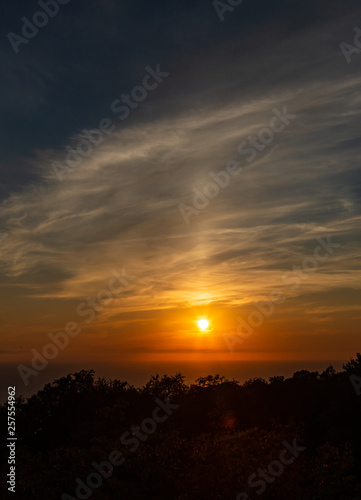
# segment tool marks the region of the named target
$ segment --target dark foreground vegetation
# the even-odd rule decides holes
[[[250,499],[305,500],[361,500],[361,398],[358,394],[358,379],[361,375],[361,355],[357,354],[356,358],[345,364],[342,372],[338,373],[331,367],[322,373],[303,371],[295,373],[292,378],[274,377],[267,381],[257,378],[241,384],[217,375],[199,379],[193,385],[187,386],[182,375],[154,377],[140,390],[118,380],[95,379],[93,371],[82,371],[57,380],[27,400],[17,399],[16,494],[11,498],[43,500],[82,498],[105,500],[141,500],[145,499],[170,500]],[[1,463],[1,493],[6,492],[7,454],[5,450]],[[123,463],[112,470],[103,461],[109,462],[110,456]],[[1,406],[1,428],[6,429],[6,406]],[[280,454],[287,447],[284,442],[298,447],[300,451]],[[288,462],[280,467],[280,456]]]

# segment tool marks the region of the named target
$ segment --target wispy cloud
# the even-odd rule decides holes
[[[2,288],[29,305],[38,300],[56,300],[62,304],[89,296],[100,288],[112,268],[124,267],[137,278],[125,295],[100,315],[105,323],[115,321],[119,312],[157,310],[212,303],[234,308],[267,296],[279,283],[282,274],[313,250],[315,239],[331,234],[343,249],[313,275],[294,296],[334,289],[360,287],[359,257],[361,180],[358,165],[361,118],[360,77],[356,71],[353,75],[338,51],[337,26],[333,20],[322,32],[314,26],[288,35],[285,40],[274,40],[270,47],[255,45],[254,54],[242,52],[239,66],[234,64],[234,54],[241,45],[240,39],[229,41],[206,60],[197,73],[198,60],[179,61],[179,76],[172,73],[173,82],[138,117],[117,130],[60,183],[55,181],[51,167],[52,161],[63,158],[64,151],[58,148],[39,149],[27,164],[30,171],[36,173],[38,180],[19,191],[11,193],[1,204],[0,227],[12,237],[1,240],[0,253]],[[187,228],[179,215],[178,204],[192,198],[192,187],[202,188],[209,179],[209,171],[219,171],[232,158],[239,160],[245,169]],[[273,107],[285,105],[297,118],[293,126],[288,128],[250,165],[237,152],[238,144],[269,124]],[[268,69],[271,64],[280,70],[271,74]],[[249,33],[241,41],[251,41],[254,35]],[[155,118],[150,122],[148,113],[155,111]]]

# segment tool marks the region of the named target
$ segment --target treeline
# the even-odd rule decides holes
[[[136,388],[124,381],[95,378],[94,371],[81,371],[56,380],[28,399],[17,398],[16,405],[17,464],[16,499],[61,499],[65,492],[72,498],[76,498],[76,477],[84,481],[93,470],[91,463],[106,461],[113,450],[120,450],[125,460],[99,486],[83,497],[104,500],[119,498],[136,500],[141,499],[188,500],[260,498],[249,477],[279,458],[285,439],[289,444],[295,441],[306,450],[279,475],[264,481],[266,488],[260,488],[264,499],[361,500],[361,397],[358,390],[361,373],[361,354],[344,364],[342,372],[336,372],[331,366],[323,372],[298,371],[290,378],[276,376],[269,379],[254,378],[242,384],[218,375],[201,378],[189,386],[181,374],[152,377],[144,387]],[[1,489],[6,491],[6,450],[2,456]],[[173,410],[154,412],[160,401],[173,403]],[[5,404],[0,409],[2,429],[6,429],[6,408]],[[131,436],[138,436],[139,447],[129,445]],[[151,420],[156,413],[160,419],[153,430]],[[125,432],[129,440],[124,442]]]

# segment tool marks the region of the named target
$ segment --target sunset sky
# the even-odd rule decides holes
[[[23,15],[29,19],[41,8],[33,1],[7,1],[1,21],[2,39],[1,181],[0,185],[1,363],[14,365],[13,377],[18,381],[17,363],[31,366],[32,348],[40,351],[49,341],[48,333],[62,332],[70,321],[82,329],[50,364],[75,363],[82,369],[86,361],[132,362],[135,368],[145,362],[171,361],[177,371],[185,360],[197,364],[220,360],[346,360],[360,350],[359,329],[361,314],[360,232],[361,52],[354,51],[348,62],[339,45],[344,42],[354,46],[355,26],[361,26],[361,9],[357,1],[246,0],[219,15],[209,0],[157,1],[74,0],[60,7],[59,12],[15,53],[7,34],[21,34]],[[226,341],[257,308],[255,302],[266,301],[277,290],[284,298],[251,334],[231,350]],[[57,176],[53,166],[66,165],[67,147],[75,151],[88,132],[103,124],[102,140],[73,168]],[[83,303],[107,289],[111,279],[123,270],[125,287],[103,303],[93,315]],[[316,248],[329,237],[334,245],[329,255],[323,246],[318,267],[295,280],[294,266],[311,265]],[[245,153],[251,136],[258,137],[276,115],[278,129],[266,144]],[[236,173],[223,175],[227,185],[214,191],[205,187],[228,165],[240,166]],[[120,110],[122,95],[133,93],[140,101]],[[203,333],[196,322],[207,318],[209,326]],[[188,219],[181,213],[185,206],[194,209]],[[293,118],[282,122],[279,115],[285,112]],[[211,198],[198,197],[205,191],[216,194]],[[193,205],[197,191],[198,208]]]

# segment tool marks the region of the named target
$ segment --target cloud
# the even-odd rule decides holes
[[[330,234],[341,247],[293,296],[333,289],[359,287],[358,247],[360,238],[360,176],[358,166],[358,144],[361,121],[359,92],[361,79],[357,71],[352,72],[337,49],[339,26],[333,19],[320,33],[319,25],[293,31],[267,45],[265,41],[272,39],[272,24],[264,29],[264,43],[253,43],[257,35],[247,32],[244,37],[228,40],[200,64],[196,57],[178,60],[178,69],[167,84],[157,90],[158,97],[138,109],[136,120],[126,121],[71,173],[65,175],[62,184],[53,176],[51,161],[64,161],[64,149],[44,147],[27,160],[27,167],[38,179],[20,190],[10,193],[1,205],[0,228],[11,236],[0,241],[0,271],[4,291],[13,290],[24,304],[44,300],[55,300],[62,304],[92,296],[108,282],[113,268],[125,268],[135,279],[123,295],[100,316],[110,323],[118,318],[119,312],[153,310],[213,303],[232,308],[263,298],[280,285],[282,274],[313,254],[317,239]],[[187,227],[178,209],[179,203],[192,203],[192,188],[202,189],[211,179],[208,172],[222,170],[231,159],[241,161],[243,170]],[[268,125],[275,107],[282,110],[284,106],[297,118],[250,164],[236,151],[239,143]],[[67,142],[74,145],[79,135],[73,134]],[[240,49],[239,65],[234,56]]]

